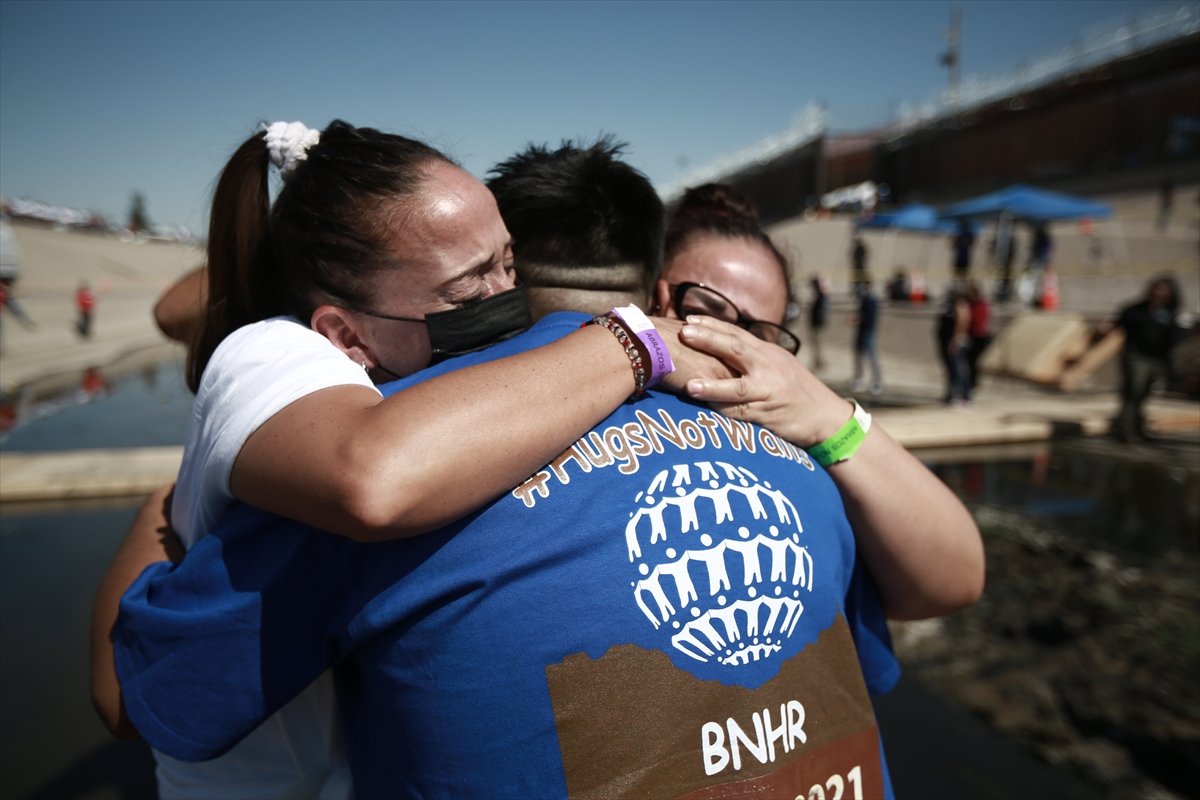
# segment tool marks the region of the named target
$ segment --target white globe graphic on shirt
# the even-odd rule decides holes
[[[634,497],[637,506],[626,525],[626,550],[637,574],[631,583],[635,601],[654,628],[669,634],[672,647],[697,661],[739,666],[766,658],[780,651],[786,639],[792,635],[804,610],[802,595],[813,590],[813,561],[806,548],[800,544],[803,529],[797,510],[788,497],[746,469],[718,461],[676,465],[655,475],[647,488]]]

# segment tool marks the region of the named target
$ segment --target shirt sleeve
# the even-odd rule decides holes
[[[229,482],[233,464],[247,440],[263,423],[296,400],[323,389],[341,385],[359,385],[376,390],[364,370],[322,336],[292,318],[274,318],[239,328],[222,342],[206,367],[197,393],[172,510],[172,523],[186,545],[192,545],[234,501]]]
[[[148,567],[123,597],[113,635],[115,661],[126,711],[139,733],[152,747],[182,761],[203,761],[222,755],[347,653],[347,621],[357,613],[351,605],[361,600],[354,578],[360,545],[338,538],[239,504],[176,566],[162,562]]]
[[[419,537],[417,542],[401,540],[363,545],[238,503],[188,553],[179,565],[160,563],[147,568],[122,598],[113,634],[114,653],[125,709],[136,729],[152,747],[182,761],[204,761],[223,754],[303,690],[325,670],[336,667],[400,616],[414,611],[395,601],[384,603],[390,613],[380,613],[378,599],[389,594],[415,566],[442,547],[457,527]]]
[[[860,558],[856,558],[853,574],[846,595],[846,616],[855,644],[864,679],[871,696],[880,696],[892,690],[900,678],[900,665],[894,653],[886,618],[876,584]]]

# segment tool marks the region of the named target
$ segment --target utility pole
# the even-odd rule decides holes
[[[961,55],[961,9],[956,7],[951,10],[950,26],[945,33],[947,48],[940,57],[940,64],[948,68],[948,92],[951,103],[957,103],[960,77]]]

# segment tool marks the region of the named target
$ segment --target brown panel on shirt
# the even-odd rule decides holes
[[[574,800],[620,797],[690,798],[792,797],[807,793],[810,787],[840,780],[846,783],[847,798],[855,796],[851,783],[858,782],[867,798],[882,795],[882,776],[874,717],[846,620],[840,615],[815,641],[785,663],[776,677],[754,690],[699,679],[676,667],[666,654],[632,645],[614,646],[598,660],[577,653],[546,669],[569,795]]]

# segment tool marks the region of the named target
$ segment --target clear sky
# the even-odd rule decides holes
[[[899,105],[925,103],[947,84],[946,70],[937,63],[953,6],[962,7],[962,76],[1011,70],[1067,47],[1090,27],[1181,4],[1154,0],[967,0],[841,0],[837,2],[323,2],[141,2],[0,0],[0,194],[97,211],[124,221],[133,191],[143,192],[151,220],[203,232],[212,183],[226,159],[259,121],[298,120],[319,128],[335,118],[427,139],[478,175],[525,145],[610,132],[629,143],[627,158],[662,188],[694,169],[787,128],[807,103],[824,102],[834,131],[882,125]]]

